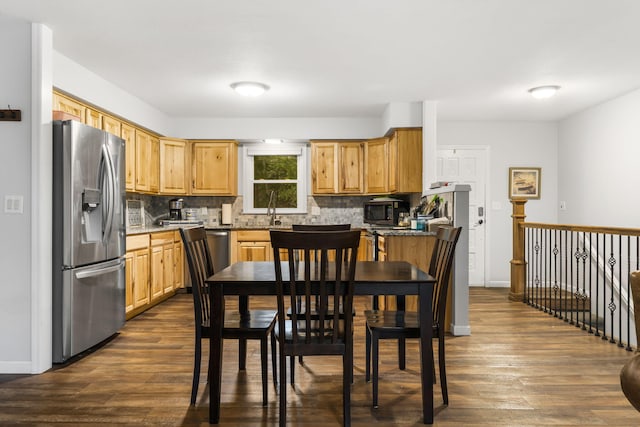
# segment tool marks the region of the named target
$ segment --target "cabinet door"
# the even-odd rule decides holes
[[[363,193],[364,157],[363,143],[340,143],[338,157],[339,161],[338,184],[338,192],[343,193],[352,194]]]
[[[337,185],[338,177],[337,159],[338,155],[338,144],[331,142],[315,142],[311,144],[312,151],[312,190],[313,194],[335,194],[339,190]]]
[[[235,195],[237,191],[237,147],[236,143],[232,141],[222,142],[210,142],[196,141],[192,143],[192,181],[191,194],[226,195]]]
[[[175,274],[174,255],[174,245],[175,244],[171,243],[163,246],[163,294],[171,293],[174,289],[175,279],[174,272]]]
[[[125,256],[125,313],[128,313],[134,309],[134,295],[133,291],[135,280],[135,262],[134,260],[135,256],[133,252],[127,252]]]
[[[270,242],[238,242],[238,261],[268,261],[272,259],[272,250]]]
[[[144,132],[137,130],[135,134],[136,140],[135,149],[136,147],[136,153],[135,157],[136,161],[135,174],[136,172],[135,188],[137,191],[150,192],[150,171],[152,166],[151,155],[152,157],[151,140],[151,136]]]
[[[53,104],[52,109],[55,111],[62,111],[77,117],[79,121],[84,123],[85,119],[85,106],[77,101],[71,99],[57,93],[53,93]]]
[[[159,138],[151,136],[150,138],[151,152],[151,156],[149,160],[150,164],[149,175],[149,184],[150,192],[155,193],[159,193]]]
[[[128,124],[122,123],[121,128],[121,136],[125,141],[126,158],[125,163],[126,168],[125,171],[125,186],[127,191],[134,191],[136,188],[136,129]]]
[[[160,194],[187,194],[188,182],[187,171],[188,173],[187,162],[187,140],[170,139],[160,138],[160,170],[159,174],[160,180]]]
[[[104,115],[102,117],[102,129],[116,136],[121,137],[121,132],[122,126],[120,121],[110,116]]]
[[[86,108],[85,113],[85,123],[88,125],[98,129],[102,129],[102,114],[98,111],[90,108]]]
[[[388,191],[391,193],[398,191],[398,143],[397,132],[394,132],[392,136],[388,139],[388,157],[387,161],[388,167]]]
[[[176,241],[174,247],[174,252],[173,256],[174,264],[174,289],[184,288],[184,256],[183,245],[181,241]]]
[[[422,129],[398,129],[394,132],[397,134],[397,167],[397,192],[405,193],[412,192],[422,192]]]
[[[388,192],[388,142],[387,138],[377,138],[366,142],[364,148],[365,166],[365,193],[370,194],[383,194]]]
[[[150,273],[150,281],[151,299],[152,301],[162,296],[164,292],[164,270],[163,249],[163,245],[151,246]]]
[[[141,249],[134,252],[134,266],[135,276],[133,288],[134,304],[134,308],[145,306],[150,303],[150,293],[149,270],[149,249]]]

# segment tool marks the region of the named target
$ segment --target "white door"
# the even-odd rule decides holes
[[[487,149],[480,147],[439,146],[437,152],[437,180],[470,185],[469,204],[469,286],[485,286],[485,219],[486,213],[485,195],[487,163]]]

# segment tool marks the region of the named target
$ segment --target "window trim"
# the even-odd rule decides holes
[[[277,146],[260,146],[256,145],[246,146],[243,151],[243,172],[242,176],[243,194],[243,213],[250,214],[267,214],[267,208],[257,208],[253,207],[253,203],[254,165],[253,160],[254,156],[277,155],[290,155],[297,156],[297,184],[298,188],[297,195],[297,208],[282,208],[276,207],[276,214],[307,214],[307,201],[308,185],[307,180],[308,146],[305,144],[284,144]]]

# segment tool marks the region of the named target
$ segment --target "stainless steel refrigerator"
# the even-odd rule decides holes
[[[53,122],[53,319],[52,341],[54,363],[62,363],[112,336],[125,324],[125,242],[126,238],[125,217],[125,153],[124,140],[101,130],[70,120]]]

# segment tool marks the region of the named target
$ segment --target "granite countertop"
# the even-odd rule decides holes
[[[437,233],[419,230],[414,230],[406,228],[378,227],[365,225],[361,227],[353,227],[353,229],[358,229],[384,236],[421,236],[434,235]],[[186,228],[200,226],[195,224],[171,225],[163,226],[155,224],[143,227],[129,227],[126,231],[128,235],[144,234],[176,230],[182,227]],[[239,227],[232,225],[205,225],[205,229],[210,230],[257,230],[280,229],[290,229],[291,225],[265,226],[245,226]]]

